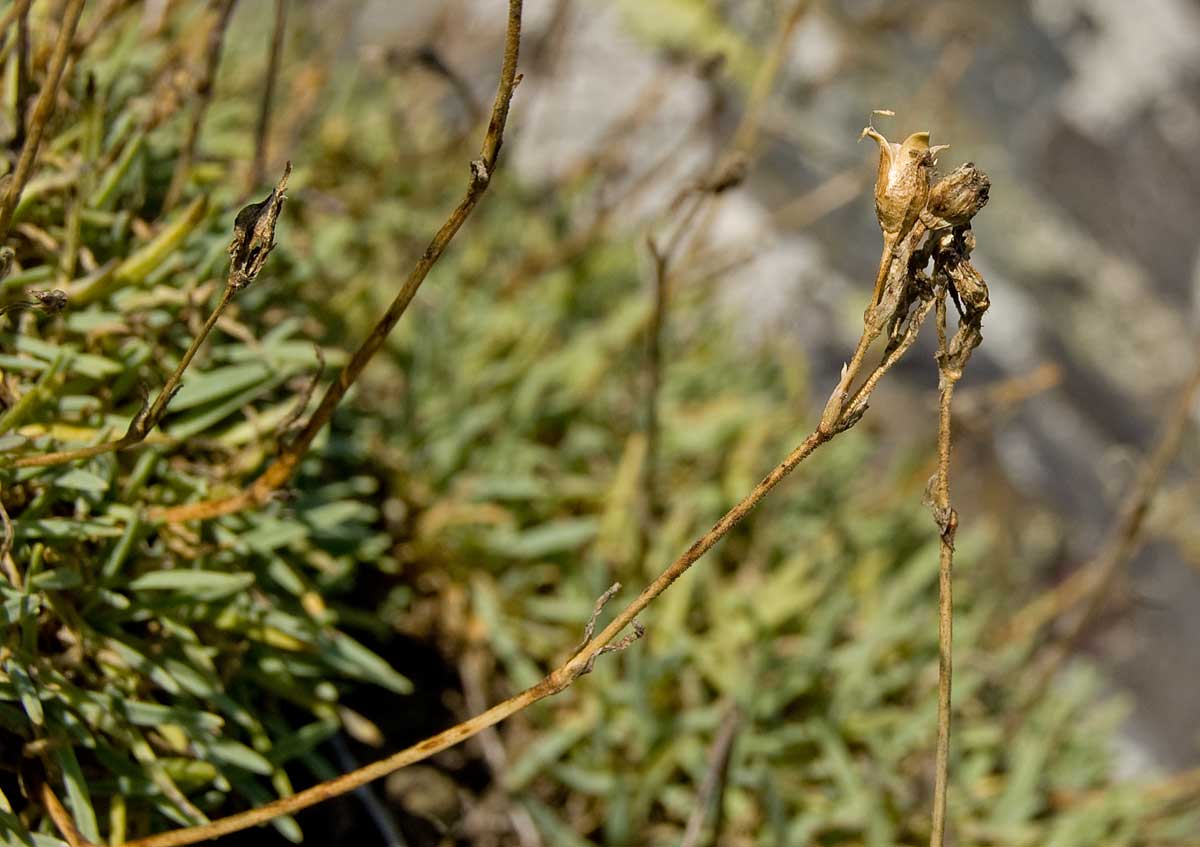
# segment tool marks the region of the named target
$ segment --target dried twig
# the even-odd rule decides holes
[[[129,847],[178,847],[237,831],[330,799],[458,744],[540,700],[563,691],[591,669],[599,655],[628,647],[642,632],[635,618],[760,503],[769,492],[819,447],[854,425],[865,410],[873,384],[857,398],[858,404],[847,407],[846,417],[835,421],[830,428],[817,428],[707,532],[694,542],[597,635],[535,685],[472,718],[412,746],[362,768],[261,807],[202,825],[130,842]],[[876,374],[881,377],[915,341],[916,332],[929,309],[929,297],[915,296],[921,306],[912,310],[907,331],[885,358]],[[631,623],[634,631],[613,643]],[[520,0],[512,1],[519,12]],[[163,516],[172,520],[171,511]]]
[[[264,81],[262,98],[255,131],[255,152],[251,168],[247,178],[246,191],[251,192],[255,190],[261,180],[266,165],[267,143],[273,98],[278,76],[286,27],[287,0],[275,0],[274,19],[267,72]]]
[[[235,218],[234,233],[229,250],[231,262],[225,285],[219,300],[152,404],[146,404],[133,416],[125,434],[118,439],[82,448],[21,457],[10,462],[12,467],[40,467],[56,465],[127,449],[143,442],[164,417],[169,403],[179,388],[183,374],[225,310],[237,294],[257,278],[274,246],[274,234],[292,168],[289,161],[275,189],[263,201],[246,206]]]
[[[217,69],[220,62],[225,33],[237,0],[211,0],[211,7],[214,11],[214,18],[207,37],[203,68],[195,86],[195,96],[185,139],[176,160],[174,172],[163,202],[163,213],[169,212],[177,204],[183,193],[195,154],[201,127],[212,98]]]
[[[711,750],[708,769],[698,791],[695,804],[686,824],[680,847],[699,847],[704,826],[711,809],[715,809],[720,821],[720,807],[723,791],[727,781],[728,765],[737,734],[741,727],[742,715],[737,706],[733,704],[726,711]],[[719,838],[719,823],[714,837]]]
[[[953,613],[952,579],[955,535],[958,527],[958,516],[950,501],[949,484],[949,466],[951,446],[951,403],[954,390],[974,349],[981,341],[982,319],[989,305],[987,289],[981,277],[969,261],[974,242],[969,230],[957,228],[944,234],[933,233],[934,275],[938,345],[939,394],[937,470],[930,484],[928,500],[938,527],[940,540],[938,621],[939,653],[937,736],[935,754],[935,780],[930,843],[931,847],[943,847],[945,831],[946,802],[948,790],[951,713]],[[964,308],[955,336],[947,341],[947,296],[956,296]],[[953,181],[961,169],[946,179]]]
[[[469,182],[465,195],[436,234],[409,274],[393,301],[364,341],[328,388],[316,410],[302,431],[285,447],[262,475],[247,489],[231,497],[194,503],[152,513],[156,518],[170,522],[205,519],[231,513],[268,502],[276,491],[290,479],[316,436],[330,420],[339,403],[380,348],[415,296],[422,283],[486,192],[496,167],[513,91],[518,81],[516,70],[518,56],[522,0],[510,0],[504,56],[496,97],[478,159],[471,162]]]
[[[50,818],[70,847],[96,847],[79,832],[71,815],[62,804],[47,781],[42,781],[40,793],[42,805]]]
[[[54,113],[59,87],[62,80],[76,28],[86,0],[70,0],[65,10],[58,36],[50,61],[46,79],[26,126],[27,137],[7,190],[0,202],[0,244],[7,239],[16,207],[31,175],[46,126]]]

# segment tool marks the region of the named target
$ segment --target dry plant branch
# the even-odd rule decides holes
[[[438,231],[407,277],[393,301],[326,391],[317,409],[296,438],[283,448],[274,461],[255,482],[238,494],[227,498],[198,502],[151,513],[154,518],[169,522],[207,519],[268,502],[279,488],[288,482],[317,435],[328,423],[342,399],[380,348],[415,296],[422,283],[486,192],[496,168],[512,94],[519,80],[516,72],[520,39],[522,0],[510,0],[503,59],[496,97],[478,158],[471,162],[469,180],[465,195]]]
[[[174,172],[163,202],[163,214],[169,212],[178,202],[182,196],[193,161],[202,124],[212,98],[217,69],[220,61],[225,34],[237,0],[211,0],[211,7],[214,11],[214,18],[207,36],[203,68],[195,86],[195,96],[185,139],[176,161]]]
[[[255,151],[251,169],[247,177],[246,192],[254,191],[262,177],[266,164],[267,144],[273,99],[278,76],[286,27],[287,7],[287,0],[275,0],[274,19],[268,63],[255,131]]]
[[[228,306],[238,293],[257,278],[274,246],[274,234],[291,171],[290,161],[275,188],[262,202],[248,205],[236,216],[233,237],[229,250],[231,258],[230,269],[220,298],[152,404],[146,404],[133,416],[125,434],[116,440],[67,451],[61,451],[17,458],[9,464],[13,467],[45,467],[76,461],[126,449],[143,442],[161,421],[171,400],[180,387],[182,376]]]
[[[602,630],[535,685],[466,721],[374,763],[261,807],[204,824],[130,842],[129,847],[178,847],[241,830],[328,800],[458,744],[546,697],[559,693],[590,671],[600,655],[627,647],[644,632],[635,618],[755,508],[776,486],[816,449],[860,421],[874,386],[911,345],[932,303],[930,290],[915,273],[908,276],[903,298],[898,291],[883,304],[891,303],[898,313],[887,317],[903,327],[870,381],[830,427],[819,426],[708,531],[695,541]],[[600,598],[585,632],[589,635],[605,603],[616,593],[613,587]],[[163,515],[169,521],[188,506]],[[623,631],[632,624],[633,632],[617,640]],[[215,514],[227,513],[226,501],[214,501],[225,510]],[[511,0],[519,16],[520,0]],[[871,314],[878,314],[882,304]]]
[[[16,208],[25,187],[31,175],[46,126],[54,113],[58,92],[69,56],[73,38],[86,0],[70,0],[65,10],[44,83],[26,126],[26,139],[11,180],[0,204],[0,244],[7,240]]]
[[[26,136],[26,115],[31,95],[30,41],[28,4],[18,18],[15,42],[13,46],[15,70],[15,99],[13,112],[14,133],[9,146],[15,153],[23,147]]]
[[[722,797],[727,780],[728,766],[734,744],[742,722],[742,715],[736,705],[731,705],[726,711],[711,750],[708,769],[698,791],[695,805],[686,824],[680,847],[699,847],[704,826],[711,809],[716,811],[717,823],[714,841],[719,839]]]
[[[930,843],[931,847],[940,847],[944,844],[951,730],[952,653],[953,641],[953,559],[958,517],[950,499],[949,478],[952,427],[951,404],[954,390],[974,349],[981,341],[982,319],[989,305],[986,285],[969,260],[975,243],[969,230],[958,228],[933,233],[934,275],[939,383],[937,470],[929,485],[928,500],[939,529],[939,577],[938,628],[939,654],[937,736],[935,752],[935,780]],[[953,296],[963,309],[955,336],[947,340],[947,296]],[[964,170],[959,168],[946,181],[954,181]]]
[[[0,18],[0,34],[5,34],[12,22],[25,14],[33,0],[16,0]]]
[[[42,804],[48,815],[67,843],[71,847],[96,847],[80,833],[70,814],[62,804],[47,781],[42,781],[40,793]]]
[[[1011,632],[1031,635],[1051,619],[1083,605],[1053,646],[1035,675],[1027,696],[1031,700],[1041,693],[1079,642],[1106,602],[1108,593],[1120,573],[1128,564],[1141,545],[1145,523],[1152,501],[1180,447],[1200,390],[1200,359],[1176,396],[1175,402],[1163,421],[1154,446],[1122,500],[1112,529],[1103,546],[1088,564],[1078,569],[1058,586],[1029,604],[1015,619]]]

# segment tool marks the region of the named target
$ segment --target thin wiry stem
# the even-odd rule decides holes
[[[172,178],[163,202],[163,213],[169,212],[178,202],[182,196],[193,161],[202,124],[212,98],[217,69],[219,65],[226,31],[237,0],[212,0],[212,6],[217,11],[207,38],[204,65],[196,85],[195,97],[185,139],[177,158]]]
[[[275,12],[268,64],[255,132],[255,154],[247,180],[246,188],[247,192],[254,191],[262,177],[266,164],[267,144],[274,93],[278,77],[286,28],[287,0],[275,0]]]
[[[47,76],[27,124],[27,136],[9,186],[0,202],[0,244],[7,239],[18,202],[32,173],[45,129],[54,112],[59,88],[68,59],[73,38],[86,0],[70,0],[66,9],[50,61]]]
[[[0,34],[4,33],[14,20],[25,14],[31,4],[32,0],[16,0],[0,18]]]
[[[17,29],[14,50],[16,85],[15,84],[14,133],[10,146],[14,152],[20,150],[26,140],[26,115],[31,95],[30,43],[28,5],[27,3],[24,9],[17,19]]]
[[[269,467],[250,487],[231,497],[194,503],[155,512],[154,517],[168,522],[207,519],[268,502],[277,490],[288,482],[317,435],[328,423],[342,399],[383,344],[412,301],[421,285],[486,192],[496,167],[512,94],[518,80],[516,71],[519,47],[522,0],[510,0],[504,55],[496,97],[478,159],[471,162],[470,177],[465,195],[436,234],[405,280],[392,303],[326,391],[317,409],[301,432],[280,453]]]
[[[80,833],[70,814],[62,804],[48,782],[42,782],[40,794],[42,804],[48,815],[70,847],[96,847]]]
[[[598,634],[590,638],[564,662],[535,685],[485,711],[442,732],[376,762],[269,804],[195,827],[178,830],[130,842],[126,847],[179,847],[238,831],[331,799],[458,744],[543,699],[563,691],[591,669],[599,655],[628,645],[642,630],[635,618],[754,509],[777,485],[819,447],[858,423],[870,395],[860,397],[860,405],[847,408],[835,425],[826,430],[818,427],[708,531],[696,540]],[[881,365],[880,376],[909,348],[928,309],[919,307],[910,319],[910,330]],[[612,644],[628,625],[633,624],[634,634]],[[521,0],[509,0],[519,8]]]
[[[935,756],[935,780],[930,843],[931,847],[942,847],[944,842],[951,728],[952,653],[953,637],[953,570],[954,540],[958,523],[957,514],[950,502],[949,485],[949,466],[951,446],[951,399],[962,371],[949,367],[946,332],[946,291],[940,291],[936,306],[939,372],[939,404],[937,450],[937,469],[930,494],[931,505],[940,531],[938,626],[939,655],[937,729]]]
[[[291,171],[290,161],[271,195],[263,202],[247,206],[237,215],[229,272],[220,298],[160,391],[153,403],[135,413],[124,435],[117,439],[78,449],[20,457],[9,463],[13,467],[45,467],[81,460],[127,449],[143,442],[165,416],[168,405],[180,386],[185,371],[238,292],[256,278],[273,246],[274,229]],[[257,221],[268,218],[269,232],[258,233]],[[246,252],[256,236],[261,243],[256,251]]]

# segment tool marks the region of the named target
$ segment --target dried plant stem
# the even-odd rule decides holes
[[[253,192],[262,178],[266,165],[267,144],[273,99],[278,76],[286,27],[287,7],[287,0],[275,0],[274,20],[268,64],[255,132],[255,154],[246,184],[246,192]]]
[[[33,0],[16,0],[0,18],[0,34],[4,33],[14,20],[23,15],[27,12]]]
[[[961,370],[949,366],[946,333],[946,291],[938,294],[936,320],[938,337],[939,395],[937,454],[937,468],[930,493],[931,506],[940,531],[938,626],[939,656],[937,731],[935,755],[935,778],[930,847],[942,847],[944,841],[951,727],[952,650],[953,632],[953,597],[952,586],[954,542],[958,521],[957,514],[950,502],[949,487],[949,466],[951,446],[951,402],[954,389],[961,376]]]
[[[660,512],[657,471],[660,435],[659,410],[663,364],[662,345],[668,305],[668,285],[669,253],[660,252],[652,238],[647,240],[652,263],[653,303],[648,327],[645,366],[644,431],[646,447],[642,465],[641,483],[643,506],[639,547],[642,555],[648,549],[650,529]]]
[[[708,769],[697,793],[696,802],[686,824],[680,847],[699,847],[704,826],[711,809],[716,809],[718,822],[716,838],[719,838],[720,805],[725,784],[729,761],[737,734],[741,727],[742,716],[736,705],[728,707],[711,750]]]
[[[590,638],[565,661],[535,685],[466,721],[383,759],[264,806],[204,824],[132,841],[126,847],[179,847],[238,831],[331,799],[458,744],[543,699],[563,691],[591,669],[598,656],[629,644],[636,634],[612,643],[631,622],[640,634],[636,616],[667,589],[750,512],[813,451],[859,421],[869,396],[869,388],[830,429],[817,428],[712,527],[691,545],[598,634]],[[928,311],[928,300],[909,319],[909,328],[876,371],[880,378],[915,341],[920,325]],[[598,608],[615,593],[612,589],[601,598]],[[519,15],[520,0],[510,0]],[[172,519],[169,511],[163,518]]]
[[[6,240],[10,231],[15,210],[33,169],[45,128],[54,112],[59,88],[68,59],[73,38],[86,0],[69,0],[50,61],[46,78],[26,126],[26,139],[8,188],[0,202],[0,245]]]
[[[1163,421],[1154,446],[1122,501],[1112,531],[1102,548],[1088,564],[1079,569],[1058,587],[1023,610],[1017,625],[1021,632],[1033,633],[1052,617],[1063,614],[1075,606],[1083,605],[1054,645],[1036,674],[1027,695],[1030,702],[1041,694],[1104,606],[1108,593],[1117,577],[1141,546],[1145,522],[1151,503],[1178,451],[1200,391],[1200,360],[1176,396],[1174,405]]]
[[[212,98],[217,69],[220,62],[225,33],[237,0],[212,0],[212,7],[217,11],[207,38],[204,65],[196,85],[195,97],[185,139],[177,158],[172,178],[163,202],[163,214],[169,212],[178,202],[182,196],[193,161],[202,124]]]
[[[11,462],[11,467],[46,467],[77,461],[126,449],[142,442],[161,420],[166,411],[167,405],[179,386],[183,374],[233,298],[235,291],[230,285],[226,285],[219,301],[181,359],[152,404],[136,413],[124,435],[114,440],[72,450],[53,452],[21,457]]]
[[[77,828],[71,815],[62,804],[48,782],[42,781],[40,794],[42,805],[50,818],[70,847],[94,847],[91,842],[82,835]]]
[[[317,409],[301,432],[282,450],[275,460],[251,486],[232,497],[198,502],[151,513],[157,519],[169,522],[206,519],[235,512],[248,507],[268,502],[276,491],[288,482],[317,435],[330,420],[339,403],[380,348],[415,296],[420,286],[485,193],[496,167],[513,91],[517,83],[516,69],[519,51],[522,0],[510,0],[503,61],[496,97],[478,159],[471,162],[469,182],[465,195],[436,234],[404,282],[392,303],[326,391]]]
[[[125,434],[118,439],[78,449],[20,457],[8,463],[12,467],[40,467],[56,465],[123,450],[143,442],[161,421],[172,398],[180,386],[183,374],[238,292],[257,277],[274,245],[274,230],[291,172],[291,163],[289,162],[271,195],[264,201],[245,207],[235,218],[234,237],[230,250],[230,267],[220,299],[199,330],[152,404],[143,406],[132,418]]]
[[[17,20],[17,28],[14,48],[15,78],[14,134],[9,146],[15,152],[22,148],[26,138],[26,115],[31,93],[30,43],[28,5],[27,4]]]

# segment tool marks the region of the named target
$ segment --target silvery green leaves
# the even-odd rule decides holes
[[[285,198],[285,190],[292,168],[289,160],[277,185],[270,195],[262,201],[245,206],[236,216],[234,224],[234,234],[229,249],[231,260],[228,285],[236,292],[251,284],[262,270],[268,256],[275,245],[274,238],[276,224]]]

